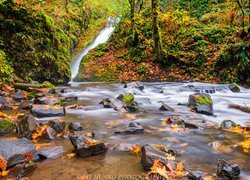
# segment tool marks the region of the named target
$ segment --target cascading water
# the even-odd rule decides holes
[[[81,52],[78,55],[74,60],[71,65],[71,74],[72,72],[71,78],[71,82],[68,83],[72,83],[76,77],[78,73],[80,64],[83,57],[84,56],[92,49],[93,49],[99,45],[104,43],[107,42],[107,41],[115,29],[115,25],[120,22],[120,17],[116,17],[116,18],[109,17],[108,20],[108,21],[104,29],[101,31],[100,32],[91,44],[90,44]]]

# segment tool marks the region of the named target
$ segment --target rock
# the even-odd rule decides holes
[[[67,97],[64,97],[64,100],[62,101],[67,102],[78,101],[78,97],[76,96],[71,96]]]
[[[185,123],[183,119],[182,119],[178,116],[171,116],[168,118],[163,120],[163,122],[167,125],[178,125],[180,127],[185,128]]]
[[[109,98],[105,98],[107,99],[103,99],[99,104],[102,104],[104,108],[114,108],[115,106],[114,107],[114,102]]]
[[[219,159],[217,163],[217,171],[216,173],[218,177],[225,179],[237,179],[239,176],[241,171],[238,165],[236,164],[230,164],[225,161],[226,160]]]
[[[83,128],[80,123],[81,122],[72,122],[74,123],[70,123],[68,127],[69,130],[72,131],[79,131],[83,130]]]
[[[39,124],[35,118],[31,114],[27,114],[23,116],[21,116],[18,120],[17,124],[17,128],[16,130],[18,135],[20,136],[27,137],[28,139],[31,139],[29,138],[26,136],[29,134],[35,131],[39,128]]]
[[[209,94],[201,93],[195,93],[197,94],[190,95],[189,98],[189,107],[190,107],[195,111],[198,113],[204,114],[207,115],[213,115],[213,102]]]
[[[138,82],[135,82],[125,83],[124,88],[134,88],[138,89],[142,91],[144,88],[144,87],[141,83],[137,81]]]
[[[52,120],[47,123],[47,125],[54,129],[56,133],[60,133],[64,132],[64,130],[66,126],[65,121],[62,119],[58,119],[56,120]]]
[[[166,164],[168,163],[168,161],[166,157],[166,153],[159,150],[159,149],[152,145],[146,145],[142,147],[141,163],[145,171],[149,171],[152,166],[153,166],[154,162],[154,161],[159,160],[161,163]]]
[[[220,127],[223,129],[229,129],[237,126],[238,125],[234,122],[230,120],[225,120],[221,123]]]
[[[45,105],[33,105],[33,108],[31,110],[31,114],[36,117],[41,118],[50,117],[54,117],[65,116],[65,108],[63,107],[57,107]]]
[[[30,154],[35,154],[36,152],[36,147],[32,142],[25,138],[22,138],[18,140],[0,140],[0,156],[2,156],[6,161],[7,159],[7,167],[8,167],[21,163],[28,161],[29,161],[25,156],[25,155]]]
[[[25,94],[24,95],[24,91],[20,90],[19,90],[15,93],[16,94],[12,96],[13,100],[18,101],[16,102],[21,102],[23,100],[27,100],[27,98]]]
[[[54,147],[50,147],[41,149],[38,153],[38,156],[42,159],[54,159],[60,157],[64,152],[64,150],[62,146],[56,146]]]
[[[185,128],[194,129],[198,129],[200,128],[196,125],[191,123],[184,122],[185,126]]]
[[[158,109],[161,111],[166,111],[175,112],[175,110],[173,108],[166,104],[164,104]]]
[[[186,85],[188,86],[183,86],[179,88],[180,93],[181,92],[186,91],[190,91],[198,93],[203,93],[212,94],[218,91],[221,92],[225,90],[229,90],[228,87],[224,86],[202,86]]]
[[[32,107],[31,103],[27,100],[28,101],[22,101],[19,105],[19,109],[28,110],[32,109]]]
[[[47,95],[43,97],[36,98],[34,102],[36,104],[44,104],[53,106],[56,105],[61,104],[61,99],[59,97],[52,95]]]
[[[11,133],[15,130],[16,126],[16,125],[13,121],[5,119],[1,120],[0,121],[0,135],[3,135]]]
[[[135,122],[131,122],[126,130],[122,131],[116,131],[115,134],[125,134],[123,135],[132,134],[139,134],[144,132],[144,128],[139,124],[141,123]]]
[[[101,143],[95,140],[84,135],[74,135],[70,137],[71,142],[73,145],[75,149],[75,151],[78,156],[85,157],[96,155],[103,153],[106,151],[106,148],[104,143]]]
[[[45,139],[51,140],[55,139],[56,133],[56,132],[53,128],[52,129],[49,125],[44,132],[43,130],[42,137]]]
[[[36,169],[37,165],[36,163],[30,162],[29,163],[19,164],[14,167],[14,170],[13,175],[17,178],[15,179],[19,179],[24,176],[25,176],[31,172],[35,169]]]
[[[189,172],[187,176],[186,175],[185,180],[203,180],[202,173],[202,172],[196,170],[196,171]]]
[[[125,152],[130,151],[131,151],[132,148],[136,146],[136,144],[122,143],[115,145],[113,148],[114,151],[127,151]]]
[[[12,110],[13,108],[8,105],[8,103],[4,97],[0,96],[0,110]]]
[[[228,88],[233,92],[240,92],[240,86],[235,83],[233,83],[229,85]]]

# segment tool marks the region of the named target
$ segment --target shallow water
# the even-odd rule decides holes
[[[71,87],[66,87],[73,91],[62,96],[77,96],[79,100],[70,104],[77,104],[90,107],[86,110],[68,110],[64,119],[68,125],[71,122],[80,122],[86,128],[86,132],[94,131],[100,133],[100,140],[108,144],[109,149],[105,154],[86,158],[74,157],[76,158],[67,158],[65,155],[73,151],[73,147],[68,139],[51,141],[51,146],[56,145],[60,145],[64,147],[65,151],[64,156],[55,160],[44,160],[38,167],[29,177],[32,179],[83,179],[88,177],[90,179],[107,179],[124,178],[131,179],[135,176],[139,178],[146,174],[143,170],[138,158],[133,153],[127,152],[119,152],[111,150],[113,146],[120,143],[137,143],[142,146],[149,143],[165,145],[169,146],[177,150],[178,154],[177,161],[184,161],[184,165],[189,169],[202,171],[212,175],[216,172],[216,164],[218,159],[224,159],[230,162],[239,164],[242,171],[241,176],[245,178],[250,177],[250,154],[242,151],[242,149],[233,147],[237,142],[243,140],[243,136],[239,134],[222,131],[217,128],[221,121],[226,119],[230,119],[244,126],[250,123],[250,119],[249,114],[237,110],[229,109],[228,105],[233,103],[241,105],[245,104],[250,106],[250,89],[241,88],[241,93],[234,93],[228,90],[211,94],[214,104],[214,112],[216,117],[201,115],[192,112],[185,106],[178,106],[177,103],[187,103],[189,95],[194,93],[185,91],[181,92],[180,87],[192,84],[196,86],[209,85],[211,84],[197,83],[143,83],[146,88],[142,91],[131,88],[123,88],[124,85],[107,83],[73,83]],[[124,113],[118,112],[112,109],[104,109],[97,104],[104,98],[116,98],[119,94],[130,92],[135,94],[135,98],[143,112],[137,113]],[[172,132],[162,125],[162,120],[170,116],[181,116],[185,121],[196,123],[201,129],[191,129],[187,132]],[[132,135],[115,135],[113,131],[126,127],[130,121],[139,121],[146,131],[142,134]],[[163,112],[158,110],[161,104],[161,100],[178,111],[175,112]],[[215,141],[222,142],[223,148],[217,151],[207,144]]]

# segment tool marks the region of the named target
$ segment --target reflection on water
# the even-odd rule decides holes
[[[156,144],[167,145],[177,150],[178,154],[177,161],[184,161],[186,167],[193,170],[197,169],[212,175],[216,172],[216,166],[217,160],[221,158],[240,165],[242,171],[241,176],[244,177],[250,176],[250,158],[249,153],[244,153],[241,149],[234,146],[238,141],[242,141],[243,137],[239,134],[222,131],[216,128],[221,121],[226,119],[230,119],[241,125],[245,125],[250,123],[249,114],[228,108],[229,104],[250,105],[250,90],[242,88],[242,93],[233,93],[228,90],[211,94],[214,104],[214,110],[216,117],[211,117],[203,115],[199,115],[190,111],[186,106],[178,106],[177,103],[187,103],[189,95],[194,92],[179,91],[179,88],[188,84],[174,83],[144,83],[145,89],[141,91],[131,88],[124,89],[122,84],[85,83],[83,84],[78,83],[74,83],[74,87],[71,87],[72,91],[62,95],[67,96],[78,96],[79,101],[71,103],[91,107],[84,110],[67,110],[67,114],[64,118],[67,124],[78,121],[86,128],[86,132],[94,131],[99,133],[100,139],[106,143],[109,148],[119,143],[136,143],[143,145],[150,143]],[[109,175],[112,177],[119,177],[119,175],[145,175],[140,162],[134,154],[127,152],[117,152],[110,148],[105,154],[87,158],[68,158],[64,156],[62,158],[54,160],[49,160],[42,162],[30,177],[32,179],[69,179],[78,179],[82,176],[91,175]],[[131,92],[135,94],[135,100],[138,101],[143,112],[133,114],[116,112],[112,109],[102,109],[98,104],[101,100],[108,97],[116,98],[120,93]],[[198,125],[201,129],[189,129],[189,132],[182,132],[178,133],[169,131],[162,130],[162,120],[172,115],[176,115],[181,116],[184,120]],[[129,135],[114,135],[113,132],[118,129],[126,126],[129,122],[134,120],[139,121],[145,130],[145,134]],[[68,139],[64,140],[56,140],[51,142],[51,145],[62,145],[65,150],[65,155],[72,152],[73,147]],[[173,113],[157,111],[161,104],[159,101],[163,101],[177,110]],[[220,143],[221,148],[214,149],[208,144],[215,141]],[[201,83],[193,83],[193,85],[205,85]]]

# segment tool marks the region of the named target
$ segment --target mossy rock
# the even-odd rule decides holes
[[[16,127],[16,125],[13,121],[9,120],[3,120],[1,121],[0,122],[0,135],[8,134],[9,133],[13,132],[13,131]]]
[[[237,126],[237,124],[231,120],[224,120],[223,122],[222,120],[221,127],[223,129],[228,129],[233,128]]]
[[[134,95],[130,93],[129,94],[125,94],[123,98],[123,102],[124,102],[126,106],[131,106],[132,102],[133,104],[134,99]]]
[[[195,93],[197,94],[190,95],[189,98],[188,103],[189,107],[190,107],[196,112],[201,114],[210,115],[214,115],[213,112],[213,103],[212,99],[209,94],[201,93]]]
[[[194,97],[196,101],[200,104],[212,104],[213,102],[211,98],[212,97],[205,96],[201,96],[196,95],[192,96]]]

